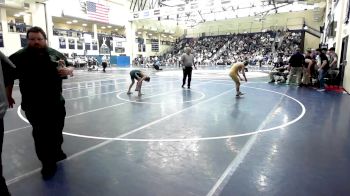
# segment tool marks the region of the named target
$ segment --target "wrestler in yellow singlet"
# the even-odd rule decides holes
[[[242,79],[239,74],[239,71],[242,71],[242,75],[243,75],[246,82],[247,82],[247,78],[246,78],[244,69],[248,64],[248,62],[246,61],[244,62],[238,62],[232,65],[231,69],[229,74],[233,81],[235,82],[236,86],[236,95],[237,97],[244,94],[241,92],[240,91],[240,80],[242,80]]]

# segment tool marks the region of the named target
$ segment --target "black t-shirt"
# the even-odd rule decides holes
[[[323,71],[324,69],[325,71],[329,69],[329,61],[327,56],[323,53],[322,53],[319,55],[321,60],[321,66],[323,63],[323,61],[327,61],[326,65],[323,67]]]
[[[290,59],[289,62],[292,68],[293,67],[302,67],[305,61],[305,59],[303,55],[301,53],[297,52],[298,53],[293,54]]]

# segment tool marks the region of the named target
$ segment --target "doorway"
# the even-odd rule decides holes
[[[343,82],[345,67],[347,63],[347,54],[348,42],[349,36],[347,36],[343,38],[342,42],[342,46],[340,58],[340,64],[339,68],[340,73],[339,76],[340,74],[340,79],[339,83],[342,87],[343,86]]]

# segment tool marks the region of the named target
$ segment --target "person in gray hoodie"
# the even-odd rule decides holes
[[[4,133],[4,123],[3,119],[5,114],[8,107],[7,94],[5,87],[4,79],[3,74],[3,69],[1,69],[5,66],[10,66],[14,68],[15,68],[14,64],[0,51],[0,61],[1,59],[0,66],[0,195],[3,196],[9,196],[10,194],[6,185],[6,182],[3,176],[2,171],[2,167],[1,158],[2,148]]]

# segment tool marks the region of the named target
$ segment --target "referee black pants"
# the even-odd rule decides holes
[[[188,76],[188,81],[187,86],[190,87],[191,80],[192,74],[192,67],[185,67],[185,69],[183,69],[183,87],[186,83],[186,79]]]

